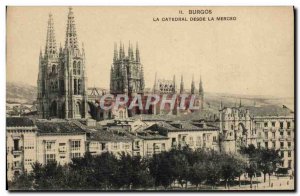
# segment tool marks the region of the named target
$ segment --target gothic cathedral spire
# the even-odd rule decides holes
[[[47,30],[46,44],[45,49],[45,55],[50,58],[56,55],[57,53],[56,42],[55,38],[54,25],[52,14],[50,12],[49,16]]]
[[[204,103],[204,93],[202,81],[201,74],[200,76],[199,89],[199,93],[201,104],[201,109],[203,109],[204,105],[203,107]]]
[[[138,43],[136,43],[136,62],[138,62],[139,64],[140,60],[140,55],[138,45]]]
[[[180,89],[180,94],[183,94],[184,92],[184,88],[183,75],[181,75]]]
[[[65,44],[65,48],[76,49],[78,49],[77,35],[76,30],[74,16],[74,14],[71,7],[69,9],[67,24],[66,37]]]
[[[194,75],[192,77],[191,90],[191,94],[195,94],[195,88]]]

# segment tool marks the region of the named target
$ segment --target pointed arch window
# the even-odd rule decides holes
[[[73,64],[73,74],[76,75],[77,68],[76,63],[76,61],[74,61]]]
[[[81,62],[79,61],[77,65],[77,74],[80,75],[81,73]]]

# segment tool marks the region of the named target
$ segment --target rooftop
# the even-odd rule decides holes
[[[71,134],[84,134],[85,132],[85,130],[72,121],[63,120],[59,119],[55,119],[51,120],[38,120],[36,121],[36,125],[38,128],[38,133],[43,134],[60,134],[64,133]]]
[[[268,105],[266,106],[258,107],[250,106],[243,107],[249,110],[251,116],[286,116],[293,116],[294,114],[294,112],[288,108],[284,106],[282,107],[277,106],[273,105]]]
[[[131,141],[136,137],[125,132],[116,132],[104,130],[100,130],[99,128],[99,130],[92,132],[91,132],[89,137],[88,140],[97,141],[101,141],[105,142],[109,141],[114,142],[127,142]]]
[[[7,117],[6,120],[6,126],[9,127],[33,127],[34,125],[33,119],[32,121],[31,119],[24,117]]]

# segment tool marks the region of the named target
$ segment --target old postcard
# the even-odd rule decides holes
[[[7,56],[6,125],[7,189],[11,191],[148,191],[241,191],[276,190],[295,191],[295,166],[294,47],[294,7],[96,7],[64,7],[54,6],[35,7],[7,6]]]

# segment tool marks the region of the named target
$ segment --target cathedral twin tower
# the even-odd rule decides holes
[[[38,116],[41,118],[49,118],[53,117],[64,118],[85,118],[87,115],[86,75],[85,66],[85,55],[84,48],[79,48],[76,31],[74,16],[72,8],[69,8],[67,23],[65,43],[64,48],[60,47],[58,51],[57,49],[54,30],[54,23],[51,13],[49,16],[46,43],[44,54],[40,52],[39,62],[38,87]]]
[[[57,49],[55,37],[53,17],[49,14],[47,30],[46,44],[44,52],[40,51],[39,62],[38,84],[37,107],[39,118],[85,118],[89,117],[88,110],[87,79],[85,65],[85,54],[83,46],[80,49],[77,37],[74,15],[71,7],[69,9],[66,32],[65,43],[64,47],[61,46]],[[138,94],[144,94],[145,85],[143,65],[141,63],[138,45],[134,48],[130,43],[126,54],[124,46],[121,42],[118,50],[115,43],[113,61],[110,73],[110,93],[114,95],[121,94],[125,94],[131,96]],[[203,93],[202,82],[200,81],[199,93],[202,103],[201,108],[203,108]],[[192,81],[191,94],[195,94],[195,90],[194,81]],[[183,82],[181,79],[180,92],[183,93]],[[160,84],[161,87],[168,85],[166,84]],[[175,88],[176,84],[173,85],[176,93]]]

